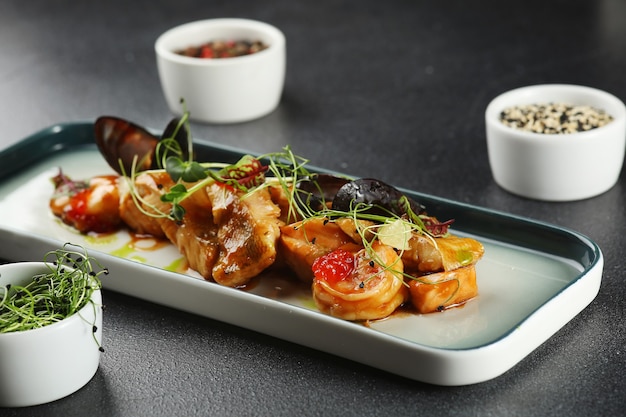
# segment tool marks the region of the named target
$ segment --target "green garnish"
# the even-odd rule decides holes
[[[71,244],[67,243],[60,249],[48,252],[44,258],[50,272],[35,275],[30,283],[24,286],[12,285],[0,286],[0,333],[19,332],[39,328],[53,324],[73,315],[89,303],[94,303],[90,300],[93,292],[101,288],[101,282],[98,277],[102,274],[108,274],[108,270],[98,265],[99,270],[95,270],[92,264],[95,260],[87,255],[84,249],[82,251],[70,249]],[[93,332],[97,331],[94,326]]]
[[[195,182],[207,178],[208,174],[205,168],[197,162],[193,161],[184,161],[177,157],[171,156],[166,159],[166,169],[173,181]]]

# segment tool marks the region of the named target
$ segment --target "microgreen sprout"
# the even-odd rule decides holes
[[[182,103],[185,110],[182,116],[178,121],[170,135],[161,139],[158,143],[155,151],[155,155],[158,167],[163,168],[167,165],[167,159],[171,157],[175,157],[182,161],[184,158],[184,153],[179,143],[176,138],[181,130],[185,130],[185,138],[191,138],[189,123],[189,112],[186,110],[184,100]],[[187,140],[187,148],[188,162],[193,163],[193,145],[191,140]]]
[[[43,327],[60,321],[75,314],[89,303],[93,303],[91,297],[93,293],[101,288],[100,274],[108,274],[108,269],[102,267],[80,247],[72,248],[72,244],[67,243],[61,248],[47,253],[44,258],[45,263],[50,271],[35,275],[30,282],[23,286],[8,284],[0,287],[0,333],[19,332]],[[97,330],[92,322],[94,337]],[[103,350],[98,341],[96,341],[100,350]]]

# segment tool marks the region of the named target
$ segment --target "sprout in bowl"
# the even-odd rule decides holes
[[[109,272],[105,269],[94,270],[92,263],[94,259],[66,244],[63,248],[48,253],[43,262],[19,262],[0,265],[0,364],[0,407],[19,407],[37,405],[57,400],[73,393],[85,385],[94,375],[99,365],[102,335],[102,303],[100,274]]]

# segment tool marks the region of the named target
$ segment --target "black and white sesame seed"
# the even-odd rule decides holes
[[[549,103],[547,104],[533,104],[521,106],[516,106],[507,108],[500,113],[500,121],[510,127],[530,132],[546,134],[566,134],[586,131],[594,129],[605,125],[614,119],[603,110],[584,105],[573,105],[561,103]]]

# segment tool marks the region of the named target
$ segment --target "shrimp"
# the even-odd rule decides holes
[[[98,233],[108,233],[117,230],[122,223],[119,213],[119,205],[120,197],[118,189],[118,177],[109,175],[93,177],[89,182],[79,181],[74,181],[60,172],[53,180],[55,187],[54,195],[49,202],[50,211],[64,223],[83,233],[93,232]]]
[[[403,264],[401,259],[393,248],[375,240],[369,250],[364,248],[353,254],[340,250],[318,259],[313,266],[315,276],[313,282],[313,298],[318,309],[326,314],[346,320],[355,321],[379,319],[389,316],[408,299],[408,289],[403,280]],[[332,259],[338,255],[342,257],[336,265]]]

